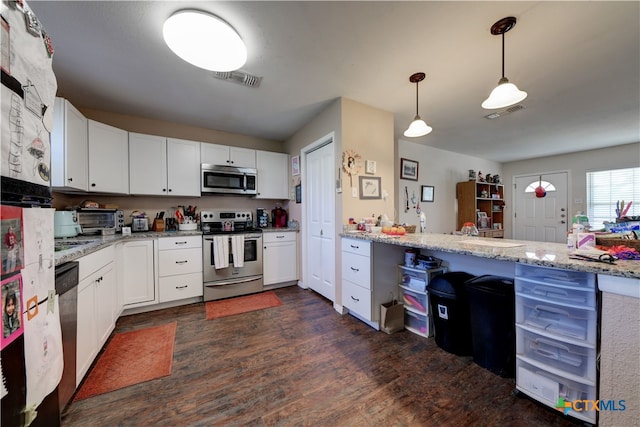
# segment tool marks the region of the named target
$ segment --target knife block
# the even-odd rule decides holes
[[[153,228],[153,231],[160,232],[164,232],[165,230],[165,223],[163,219],[160,219],[156,218],[154,220],[152,228]]]

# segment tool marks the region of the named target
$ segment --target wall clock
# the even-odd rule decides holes
[[[361,169],[361,156],[353,150],[349,149],[344,151],[342,155],[342,167],[344,172],[349,175],[351,187],[353,187],[352,181],[352,177],[359,174]]]

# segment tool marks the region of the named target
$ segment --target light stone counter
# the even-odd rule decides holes
[[[61,238],[55,239],[56,244],[64,244],[65,241],[74,244],[69,246],[69,249],[61,250],[55,252],[55,265],[57,266],[67,262],[76,260],[81,257],[97,251],[110,245],[123,241],[153,239],[163,237],[190,236],[199,235],[203,234],[198,230],[192,231],[156,232],[139,232],[124,236],[120,234],[105,236],[98,235],[92,236],[81,236],[69,238]],[[76,242],[84,244],[75,244]]]
[[[570,253],[565,244],[475,237],[430,233],[409,233],[403,236],[389,236],[382,234],[360,233],[347,232],[341,234],[342,237],[358,239],[410,248],[415,248],[496,260],[516,262],[564,269],[631,278],[640,278],[640,261],[626,260],[619,260],[613,265],[604,263],[574,260],[569,258]]]

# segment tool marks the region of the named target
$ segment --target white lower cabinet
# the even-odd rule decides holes
[[[185,237],[170,237],[158,239],[159,303],[194,297],[203,296],[203,289],[202,236],[187,236]]]
[[[342,238],[342,302],[344,307],[348,309],[350,313],[379,329],[379,325],[375,324],[379,316],[376,316],[372,306],[371,261],[371,243],[367,241],[361,240]]]
[[[281,232],[267,232],[263,233],[263,281],[265,286],[298,280],[297,269],[297,232],[293,231],[283,231]]]
[[[155,239],[149,239],[147,240],[136,240],[124,242],[121,247],[121,262],[120,266],[125,308],[130,308],[158,303],[158,293],[156,289],[156,285],[154,263]]]
[[[79,259],[79,283],[78,288],[76,370],[76,385],[79,385],[95,358],[113,330],[119,313],[117,287],[115,273],[115,248],[110,246]]]
[[[591,403],[597,401],[597,355],[598,333],[597,297],[595,274],[520,264],[516,264],[515,288],[516,292],[516,389],[553,408],[563,405],[571,405],[567,415],[595,424],[597,415]]]

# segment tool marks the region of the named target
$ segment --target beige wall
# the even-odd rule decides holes
[[[468,180],[468,170],[472,169],[478,172],[502,175],[502,168],[500,163],[434,148],[424,144],[400,139],[398,143],[398,157],[396,161],[396,170],[400,171],[400,159],[405,158],[419,162],[418,175],[418,181],[400,180],[398,171],[396,179],[398,187],[396,191],[397,197],[395,216],[398,223],[416,224],[419,233],[419,217],[410,201],[410,210],[406,212],[405,194],[404,189],[406,185],[410,199],[414,193],[421,209],[426,215],[426,232],[450,233],[455,230],[457,222],[457,211],[456,186],[457,182]],[[422,184],[434,186],[434,202],[420,202]]]
[[[279,141],[226,132],[212,129],[201,128],[187,125],[134,116],[77,107],[87,118],[132,132],[134,132],[204,142],[269,151],[284,152],[284,143]]]
[[[338,308],[342,305],[341,288],[341,243],[339,235],[342,230],[342,224],[350,217],[358,218],[381,213],[394,206],[394,163],[393,114],[344,98],[339,98],[334,101],[320,114],[302,128],[286,142],[286,150],[291,156],[300,155],[302,149],[333,133],[335,166],[333,176],[337,178],[340,172],[343,193],[336,193],[335,202],[335,216],[336,220],[334,233],[335,239],[335,304]],[[362,200],[352,197],[351,188],[348,176],[342,172],[342,152],[347,149],[353,149],[362,156],[362,160],[376,160],[377,168],[376,176],[380,176],[383,189],[388,193],[386,200]],[[292,218],[302,221],[302,204],[290,203],[290,213]],[[292,185],[299,183],[301,177],[292,177]],[[358,178],[354,176],[353,185],[357,186]],[[304,277],[304,272],[301,267],[301,281]],[[364,176],[364,162],[361,172]]]
[[[640,142],[603,149],[591,150],[561,155],[545,157],[535,159],[504,163],[502,167],[503,171],[503,181],[505,185],[505,196],[508,206],[512,199],[513,195],[511,191],[515,176],[522,175],[561,171],[568,171],[569,177],[568,197],[569,201],[568,210],[569,217],[573,216],[577,211],[586,211],[586,173],[592,171],[636,167],[640,166]],[[505,237],[512,237],[512,215],[505,215]],[[582,204],[575,204],[576,199],[582,200]]]

